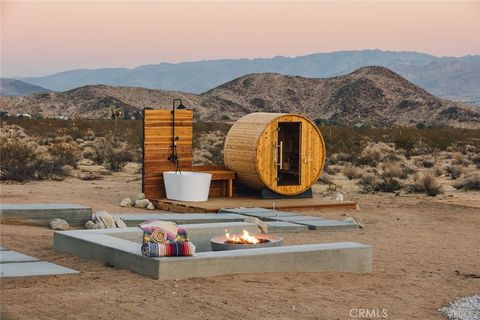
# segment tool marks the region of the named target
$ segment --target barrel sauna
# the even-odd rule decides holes
[[[316,125],[308,119],[300,115],[277,113],[251,113],[239,119],[231,128],[226,136],[224,151],[224,162],[228,169],[235,171],[238,181],[253,189],[260,190],[266,187],[272,191],[282,195],[294,195],[302,193],[309,189],[320,177],[325,161],[325,144],[322,136]]]

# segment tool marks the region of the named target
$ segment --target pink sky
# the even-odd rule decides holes
[[[457,56],[480,53],[480,1],[357,1],[330,1],[290,2],[267,1],[257,2],[237,1],[211,2],[195,1],[191,2],[179,1],[174,2],[156,1],[145,2],[109,1],[98,2],[90,1],[1,1],[1,76],[43,75],[70,69],[110,67],[133,67],[145,64],[226,58],[243,58],[270,57],[278,55],[293,56],[341,50],[372,49],[425,52],[439,56]]]

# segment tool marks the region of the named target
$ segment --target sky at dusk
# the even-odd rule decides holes
[[[1,1],[1,75],[5,77],[45,75],[71,69],[113,67],[132,67],[148,64],[229,58],[250,58],[301,55],[342,50],[375,49],[399,51],[415,51],[428,53],[438,56],[459,56],[480,53],[480,1],[311,1],[307,2],[293,1],[190,1],[145,1]]]

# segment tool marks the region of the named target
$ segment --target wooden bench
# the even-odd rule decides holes
[[[191,171],[208,173],[212,174],[212,181],[226,181],[226,192],[228,197],[233,197],[233,181],[235,178],[235,172],[227,169],[223,166],[211,166],[193,166]]]

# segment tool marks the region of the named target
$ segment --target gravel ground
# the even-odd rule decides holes
[[[449,305],[440,309],[441,312],[448,318],[452,320],[480,320],[480,294],[474,296],[461,298]]]

